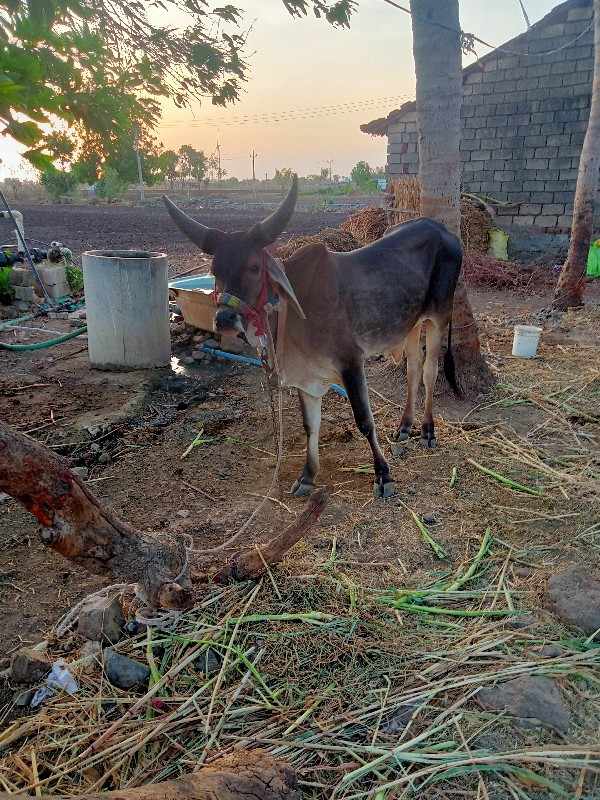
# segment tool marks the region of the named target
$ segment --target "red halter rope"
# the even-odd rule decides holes
[[[263,248],[262,255],[262,261],[263,283],[260,295],[255,306],[251,307],[239,298],[234,295],[227,293],[217,293],[216,287],[213,293],[213,300],[216,306],[226,306],[234,309],[239,312],[242,317],[247,320],[253,322],[258,337],[265,335],[266,331],[266,306],[268,295],[267,256],[267,251]]]

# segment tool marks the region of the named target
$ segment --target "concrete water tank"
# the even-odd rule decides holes
[[[129,250],[123,251],[97,250],[83,253],[82,258],[88,332],[88,347],[91,365],[99,369],[130,369],[168,366],[170,362],[170,334],[168,300],[168,272],[167,255],[160,253]]]

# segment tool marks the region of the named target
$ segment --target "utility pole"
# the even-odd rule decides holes
[[[329,159],[327,162],[329,166],[329,178],[331,184],[332,182],[332,169],[333,159]]]
[[[145,197],[143,177],[140,153],[139,148],[139,127],[137,123],[134,126],[134,147],[136,151],[136,156],[138,172],[140,195],[140,201],[143,202],[145,201]]]
[[[252,161],[252,177],[253,183],[256,179],[255,168],[255,160],[257,155],[253,148],[252,155],[251,153],[250,157]]]
[[[221,156],[220,145],[218,141],[217,140],[216,148],[218,161],[217,174],[218,183],[222,182],[221,181]]]

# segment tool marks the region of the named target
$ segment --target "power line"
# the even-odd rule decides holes
[[[330,104],[315,107],[268,112],[238,117],[202,120],[198,119],[190,121],[178,120],[156,126],[162,128],[168,128],[179,127],[184,124],[189,127],[204,126],[218,127],[220,125],[258,124],[283,121],[290,119],[312,118],[319,116],[326,116],[359,111],[379,105],[386,106],[395,101],[412,98],[412,94],[404,94],[404,95],[367,99],[360,101],[356,101],[335,105]]]
[[[535,58],[550,55],[572,46],[588,32],[594,26],[594,18],[585,30],[571,41],[559,47],[549,51],[534,53],[527,53],[509,50],[500,46],[495,46],[472,34],[468,34],[463,31],[444,24],[413,13],[410,9],[403,6],[393,0],[382,0],[387,4],[410,15],[430,24],[458,34],[469,41],[476,42],[495,51],[511,55],[528,56]],[[527,22],[527,15],[525,14]]]
[[[531,28],[531,24],[526,10],[522,0],[518,0],[528,29]]]

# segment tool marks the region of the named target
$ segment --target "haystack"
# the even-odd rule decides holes
[[[382,237],[389,223],[388,222],[386,211],[380,207],[370,206],[354,213],[341,223],[339,230],[348,232],[354,236],[363,245],[369,244]]]
[[[350,232],[329,227],[312,236],[301,236],[290,239],[287,243],[280,245],[277,253],[280,258],[288,258],[304,245],[315,243],[324,243],[328,249],[335,252],[348,252],[360,248],[363,244]]]

